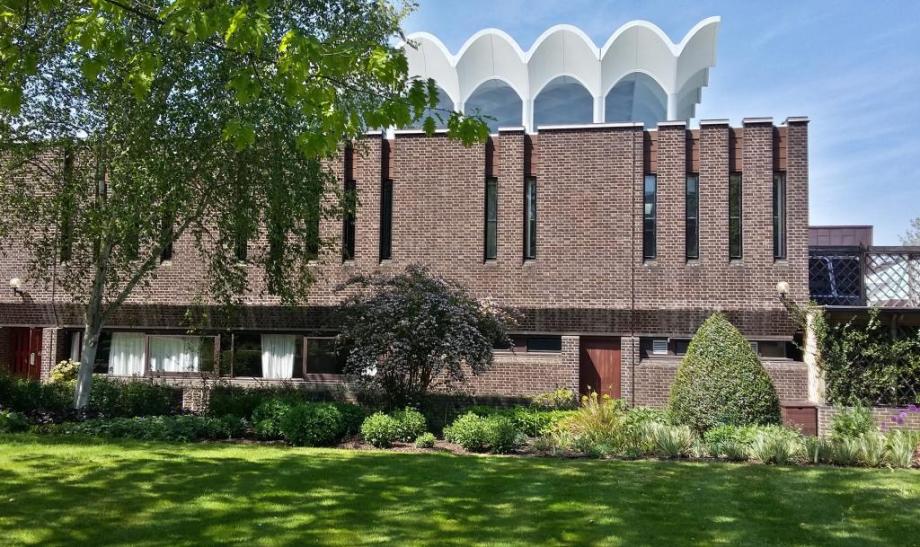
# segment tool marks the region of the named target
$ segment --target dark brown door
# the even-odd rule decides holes
[[[580,390],[582,394],[587,394],[592,391],[596,391],[600,395],[608,395],[615,398],[621,398],[620,338],[590,338],[582,337],[580,341]]]
[[[16,376],[36,380],[40,380],[42,333],[42,328],[12,328],[10,330],[13,359],[11,372]]]

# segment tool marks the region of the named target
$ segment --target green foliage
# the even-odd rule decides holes
[[[405,442],[411,442],[415,441],[417,437],[427,431],[427,425],[425,416],[417,410],[411,407],[407,407],[402,410],[391,412],[390,416],[396,420],[398,429],[398,440]]]
[[[720,313],[714,313],[700,327],[691,342],[686,355],[679,366],[676,378],[671,388],[669,408],[675,420],[701,432],[719,425],[775,424],[780,422],[779,400],[772,382],[748,342],[734,326]]]
[[[77,377],[77,373],[79,369],[79,362],[70,360],[64,360],[53,366],[50,372],[50,381],[53,383],[67,383],[74,382]]]
[[[523,434],[529,437],[536,437],[548,432],[557,422],[573,414],[573,410],[548,409],[541,407],[531,407],[517,406],[504,408],[490,406],[478,405],[470,407],[469,411],[481,416],[494,416],[498,415],[507,417],[512,420],[518,430]]]
[[[831,435],[836,438],[854,438],[878,429],[872,417],[870,409],[862,406],[856,406],[847,408],[838,408],[831,421]]]
[[[95,339],[113,312],[142,284],[152,279],[161,251],[184,236],[204,259],[205,287],[217,303],[236,305],[250,286],[250,272],[257,267],[268,291],[287,305],[305,301],[317,271],[310,265],[318,249],[333,246],[316,228],[322,220],[340,218],[348,202],[325,161],[340,155],[343,144],[375,128],[403,127],[420,120],[428,130],[437,95],[435,83],[410,76],[404,50],[398,47],[407,10],[374,0],[320,0],[313,2],[158,0],[139,2],[45,0],[4,2],[0,16],[0,245],[23,244],[36,282],[53,282],[85,307],[89,330],[83,353],[85,372],[92,364]],[[489,132],[482,122],[455,112],[443,112],[450,137],[468,144],[486,141]],[[84,406],[90,389],[86,382],[77,389],[79,406]],[[235,252],[242,242],[252,247],[243,265]],[[104,177],[105,194],[85,190],[98,187]]]
[[[566,388],[559,388],[553,391],[540,394],[533,398],[533,406],[544,409],[573,410],[578,408],[579,404],[579,398],[573,390]]]
[[[291,407],[295,404],[281,399],[267,399],[256,408],[252,413],[252,422],[255,433],[261,438],[266,439],[279,439],[282,437],[281,424],[283,418]]]
[[[638,438],[641,419],[633,422],[634,428],[626,428],[626,407],[621,401],[607,396],[600,397],[594,392],[582,398],[581,405],[577,411],[557,422],[548,433],[554,447],[566,449],[572,449],[588,455],[597,456],[622,453],[630,444],[629,440]]]
[[[410,266],[402,273],[394,275],[357,276],[345,285],[356,290],[341,305],[338,312],[338,323],[342,327],[337,339],[337,350],[346,357],[345,372],[361,389],[382,391],[389,406],[397,408],[423,401],[428,390],[435,383],[447,390],[466,381],[466,370],[478,375],[492,364],[494,343],[510,343],[507,332],[508,317],[499,309],[475,299],[463,288],[431,273],[423,267]]]
[[[798,462],[804,460],[806,447],[801,435],[796,431],[780,426],[768,426],[759,428],[750,446],[749,451],[751,458],[762,463],[784,465]]]
[[[920,329],[910,329],[896,338],[892,338],[892,330],[879,319],[879,309],[871,309],[865,323],[858,318],[842,324],[828,324],[822,338],[820,363],[825,379],[827,401],[835,405],[904,405],[918,402],[920,395]]]
[[[655,454],[659,457],[672,459],[686,457],[690,457],[696,438],[693,432],[687,425],[669,425],[656,422],[650,422],[644,427],[649,438]]]
[[[26,418],[23,414],[14,411],[0,410],[0,433],[15,433],[28,430],[29,426],[28,420]]]
[[[188,442],[206,440],[223,440],[243,437],[248,429],[244,420],[231,416],[226,416],[219,418],[189,415],[177,416],[153,416],[126,418],[96,419],[79,422],[64,423],[48,427],[47,432],[64,435],[80,435],[149,441]]]
[[[429,432],[425,432],[418,436],[415,442],[416,448],[432,448],[435,446],[436,438],[434,434]]]
[[[0,403],[4,408],[28,414],[39,413],[49,414],[56,417],[69,415],[71,409],[72,393],[72,386],[64,384],[45,384],[14,377],[0,370]]]
[[[180,387],[143,381],[122,381],[101,377],[94,379],[94,388],[89,401],[89,410],[105,417],[132,417],[169,415],[181,412],[182,406],[182,391]]]
[[[387,414],[380,412],[376,412],[365,419],[361,427],[361,436],[369,443],[378,448],[390,448],[394,442],[400,439],[400,422],[395,418]]]
[[[280,400],[291,404],[328,399],[329,395],[322,392],[306,390],[293,385],[246,387],[225,383],[220,383],[209,388],[208,414],[214,416],[232,415],[239,416],[249,419],[253,417],[255,410],[266,401]]]
[[[863,434],[859,437],[859,442],[858,463],[863,466],[872,467],[878,467],[887,461],[888,441],[886,435],[878,431],[871,431]]]
[[[470,452],[483,452],[504,453],[509,452],[521,445],[523,435],[516,429],[512,420],[506,416],[496,415],[484,417],[471,412],[461,416],[443,431],[445,440],[459,445]]]
[[[327,446],[340,442],[348,434],[349,428],[348,418],[339,405],[328,403],[303,403],[292,406],[284,415],[280,423],[280,430],[285,441],[296,446]]]
[[[704,441],[709,454],[716,457],[724,457],[733,461],[748,460],[750,448],[759,432],[758,426],[743,426],[721,425],[707,430],[704,435]]]
[[[920,447],[920,432],[916,432],[897,430],[888,434],[886,460],[889,465],[893,467],[905,468],[913,466],[917,453],[918,447]]]

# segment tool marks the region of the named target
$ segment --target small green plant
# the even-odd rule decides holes
[[[663,424],[656,422],[650,422],[646,425],[646,429],[654,447],[654,453],[659,457],[673,459],[690,456],[695,442],[696,438],[691,429],[687,426],[676,426]]]
[[[860,444],[858,439],[853,437],[843,437],[835,438],[831,438],[829,463],[841,466],[854,466],[858,464],[860,455]]]
[[[758,426],[744,426],[722,425],[708,430],[704,435],[704,442],[710,455],[716,457],[724,457],[733,461],[740,461],[747,460],[750,448],[759,430]]]
[[[806,460],[810,463],[816,464],[825,463],[832,463],[834,449],[832,439],[825,437],[805,437],[804,442]]]
[[[30,427],[28,421],[24,415],[18,412],[12,411],[0,411],[0,433],[15,433],[25,431]]]
[[[869,431],[858,437],[859,446],[858,459],[858,463],[864,466],[871,467],[879,467],[885,464],[887,448],[887,439],[885,435],[878,431]]]
[[[754,439],[750,447],[750,454],[752,458],[763,463],[771,464],[784,465],[797,462],[805,456],[805,444],[798,432],[780,426],[762,427]]]
[[[341,441],[348,433],[348,425],[346,417],[338,405],[330,403],[303,403],[292,406],[281,419],[280,428],[283,437],[288,443],[299,446],[328,446]]]
[[[544,409],[571,410],[577,409],[579,405],[579,399],[577,395],[573,390],[566,388],[559,388],[553,391],[540,394],[533,398],[532,405],[535,407]]]
[[[869,409],[862,406],[856,406],[852,407],[838,409],[831,421],[831,435],[835,438],[856,438],[877,429]]]
[[[417,410],[411,407],[407,407],[402,410],[393,412],[389,415],[396,420],[398,429],[398,440],[405,442],[412,442],[416,440],[418,436],[427,431],[427,424],[425,416]]]
[[[498,453],[510,452],[521,444],[523,436],[515,427],[514,422],[506,416],[498,415],[483,417],[471,412],[461,416],[444,430],[445,440],[460,445],[465,449],[472,452],[483,452],[488,451]]]
[[[60,384],[73,382],[76,380],[80,365],[79,362],[67,359],[59,362],[53,366],[50,372],[50,382]]]
[[[415,444],[417,448],[433,448],[436,442],[436,438],[433,433],[427,432],[420,434],[416,439]]]
[[[888,434],[887,443],[886,463],[893,467],[907,468],[913,465],[917,450],[920,443],[920,433],[897,430]]]
[[[578,410],[555,424],[549,433],[557,447],[570,448],[591,456],[598,456],[621,453],[628,437],[625,425],[626,406],[620,401],[606,396],[599,396],[596,392],[582,398],[582,403]]]
[[[282,438],[281,422],[288,411],[292,408],[293,404],[287,401],[279,399],[268,399],[258,406],[252,413],[252,421],[255,432],[260,438],[267,439],[278,439]]]
[[[394,442],[400,439],[400,424],[398,420],[392,416],[381,412],[376,412],[365,419],[361,427],[361,435],[363,439],[378,448],[390,448]]]

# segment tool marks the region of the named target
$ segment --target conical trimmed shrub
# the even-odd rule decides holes
[[[732,425],[771,424],[781,422],[778,396],[772,382],[749,343],[722,313],[714,313],[700,327],[691,341],[687,353],[679,366],[670,394],[670,410],[675,420],[700,431],[724,424]]]

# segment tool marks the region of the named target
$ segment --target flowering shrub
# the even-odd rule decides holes
[[[50,381],[53,383],[68,383],[76,380],[80,365],[79,362],[71,360],[64,360],[53,366],[50,372]]]

